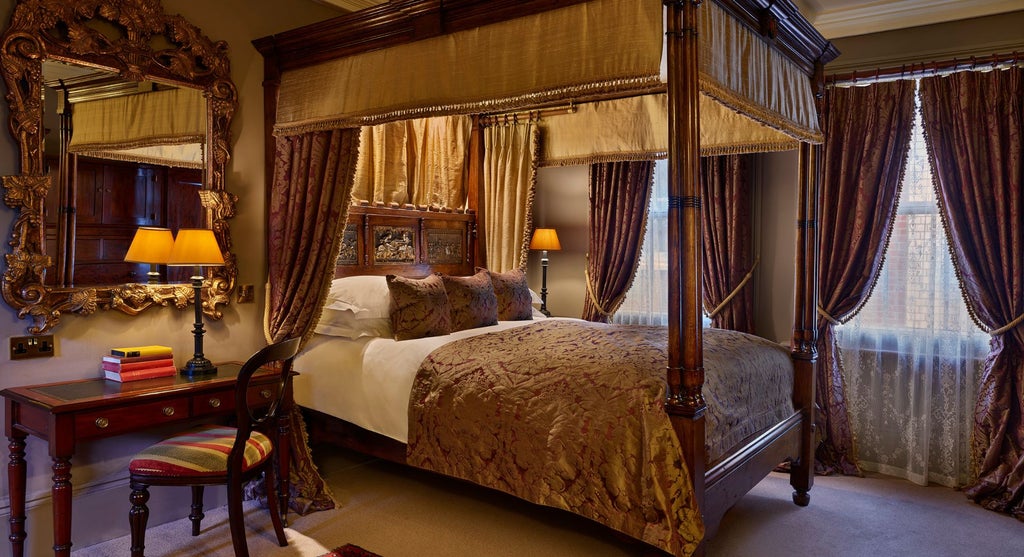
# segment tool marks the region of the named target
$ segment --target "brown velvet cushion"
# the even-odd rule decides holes
[[[441,275],[451,308],[452,331],[469,329],[496,324],[498,320],[498,301],[491,280],[489,272],[485,270],[481,270],[472,276],[464,277]]]
[[[501,273],[488,271],[497,300],[498,308],[498,319],[502,321],[532,320],[532,299],[524,270],[517,269]]]
[[[443,280],[438,275],[431,275],[422,279],[412,279],[387,274],[387,282],[391,296],[390,316],[393,334],[396,340],[403,340],[434,336],[445,335],[451,333],[451,311]]]

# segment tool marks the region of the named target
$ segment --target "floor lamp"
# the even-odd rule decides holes
[[[212,230],[206,229],[191,229],[183,228],[178,231],[168,261],[169,266],[192,266],[194,270],[191,278],[194,295],[195,320],[193,332],[194,336],[194,356],[181,370],[181,374],[189,376],[216,373],[217,369],[203,354],[203,327],[202,296],[203,278],[201,266],[219,266],[224,264],[223,255]]]
[[[561,250],[561,248],[556,231],[552,228],[539,228],[534,231],[529,248],[532,250],[542,250],[541,258],[542,272],[541,304],[540,311],[546,316],[550,317],[550,313],[547,309],[546,303],[547,291],[546,284],[547,280],[548,260],[548,251],[556,251]]]
[[[125,262],[149,264],[147,284],[160,284],[160,274],[155,267],[159,264],[167,264],[174,241],[174,237],[170,229],[153,227],[139,227],[136,232],[124,258]]]

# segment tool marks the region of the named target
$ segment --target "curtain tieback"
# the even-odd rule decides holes
[[[712,318],[718,314],[740,291],[753,277],[753,273],[759,263],[760,260],[759,255],[755,260],[750,270],[746,275],[724,300],[707,315]]]
[[[991,336],[996,336],[1006,332],[1014,328],[1024,322],[1024,314],[1021,314],[1015,319],[1002,327],[992,330],[987,333]]]
[[[819,305],[817,307],[817,313],[823,317],[831,324],[837,326],[842,324],[829,314]]]
[[[604,316],[611,317],[613,313],[606,311],[595,294],[591,279],[588,270],[585,268],[585,280],[587,289],[587,293],[597,310]]]

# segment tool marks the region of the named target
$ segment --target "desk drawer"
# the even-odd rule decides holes
[[[189,415],[188,401],[183,399],[173,399],[160,402],[148,403],[83,413],[75,417],[76,436],[80,439],[96,437],[104,437],[188,419]]]
[[[192,398],[192,411],[194,416],[198,417],[210,415],[229,413],[234,412],[234,388],[228,388],[197,396]],[[267,404],[277,396],[279,386],[275,383],[267,385],[253,385],[249,388],[248,400],[253,407]]]

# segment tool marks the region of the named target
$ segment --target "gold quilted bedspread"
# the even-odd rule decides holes
[[[407,463],[493,488],[535,503],[568,510],[677,555],[690,555],[703,537],[703,526],[675,433],[663,408],[666,335],[663,328],[545,320],[526,326],[455,341],[434,351],[424,362],[417,375],[411,396]]]

